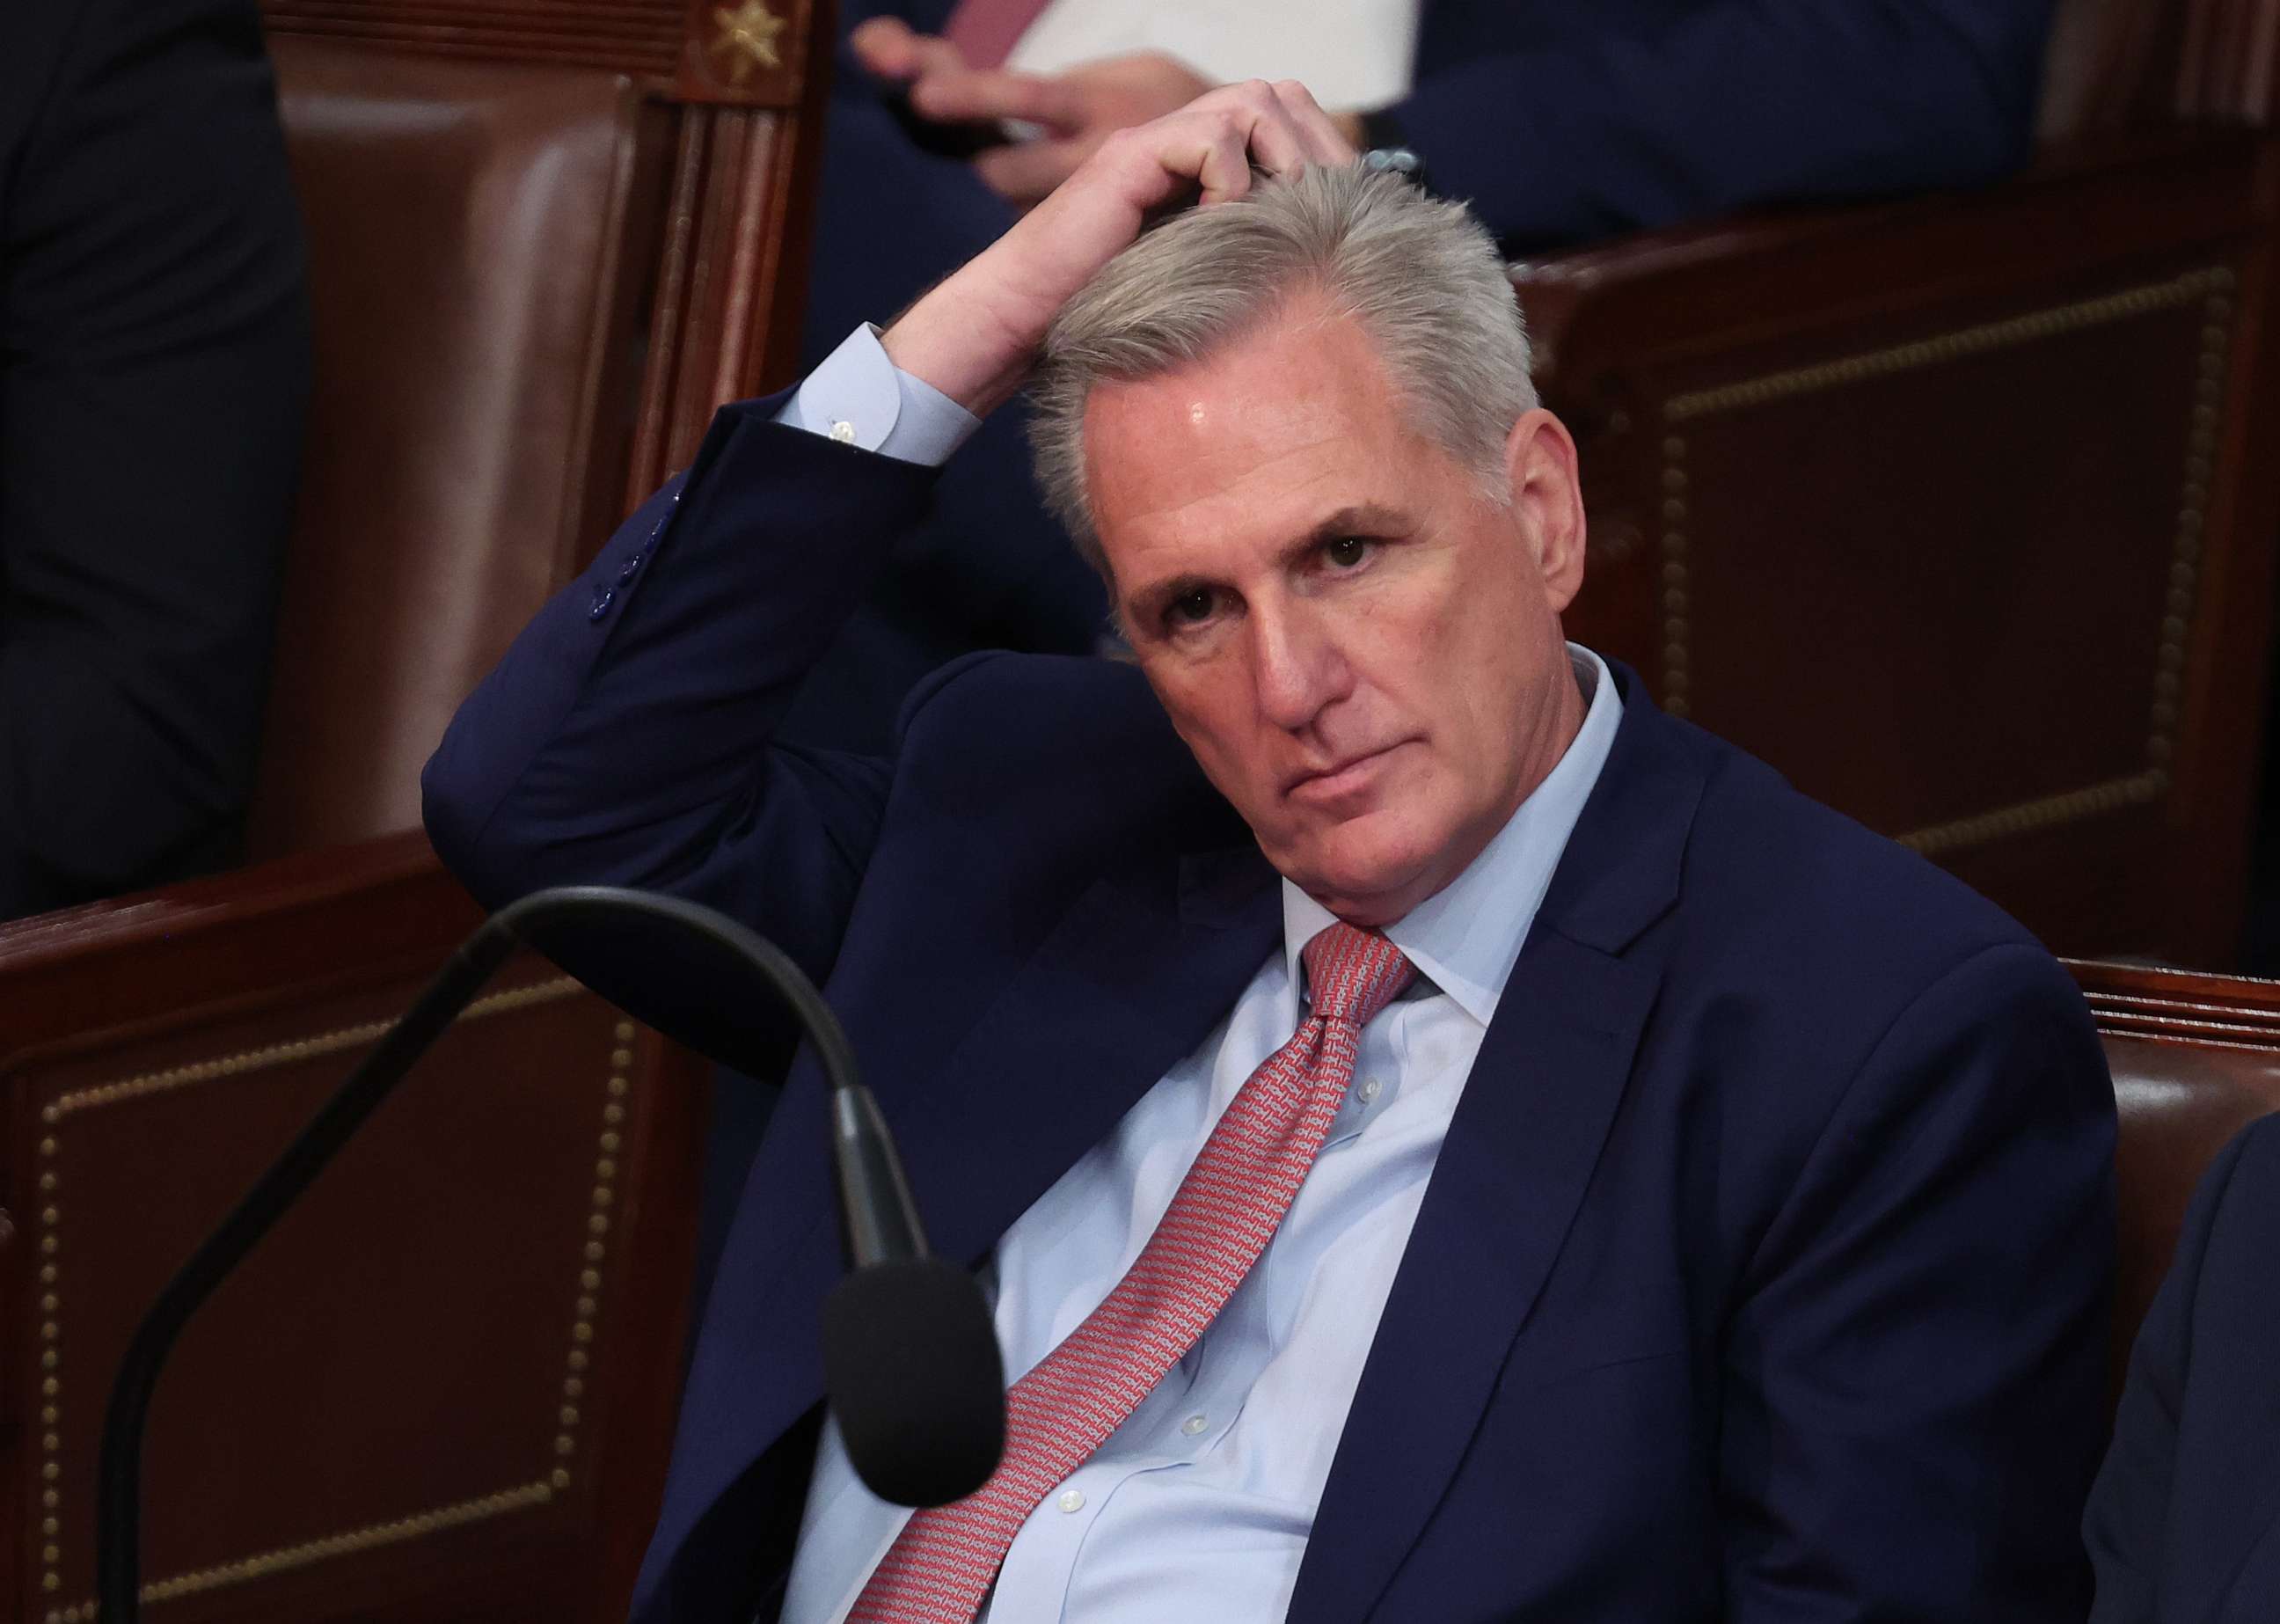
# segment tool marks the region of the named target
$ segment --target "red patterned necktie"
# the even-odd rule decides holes
[[[1196,1343],[1264,1251],[1305,1178],[1351,1083],[1363,1027],[1409,983],[1415,971],[1383,935],[1334,922],[1303,948],[1311,1011],[1290,1040],[1252,1074],[1218,1121],[1130,1270],[1075,1330],[1008,1390],[1008,1443],[1000,1466],[981,1490],[950,1506],[920,1511],[909,1520],[847,1616],[848,1624],[969,1624],[1020,1527],[1049,1490],[1089,1458]]]

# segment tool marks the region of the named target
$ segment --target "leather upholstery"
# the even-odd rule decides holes
[[[2191,1194],[2219,1150],[2250,1120],[2280,1109],[2280,1051],[2253,1047],[2107,1034],[2105,1040],[2120,1116],[2117,1167],[2121,1222],[2117,1261],[2115,1330],[2117,1356],[2124,1355],[2171,1261]]]
[[[2037,120],[2037,138],[2045,142],[2072,139],[2097,131],[2152,122],[2161,111],[2165,78],[2172,82],[2182,25],[2182,7],[2144,0],[2063,0],[2054,10]]]
[[[2249,1120],[2280,1109],[2280,983],[2108,963],[2078,962],[2070,966],[2089,1002],[2113,1073],[2120,1127],[2117,1156],[2119,1235],[2112,1353],[2116,1393],[2138,1329],[2172,1260],[2191,1195],[2218,1152]]]
[[[2280,22],[2280,0],[2062,0],[2054,12],[2037,133],[2045,143],[2096,134],[2195,119],[2264,126],[2269,122],[2272,92],[2271,58]]]
[[[627,77],[598,70],[449,62],[284,36],[273,42],[292,164],[306,216],[316,321],[317,392],[290,563],[252,841],[257,858],[417,826],[417,773],[456,706],[593,540],[589,493],[598,472],[622,472],[626,423],[597,419],[603,377],[640,336],[620,315],[618,252],[640,130],[640,97]]]

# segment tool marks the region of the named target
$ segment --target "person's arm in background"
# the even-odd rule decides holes
[[[0,194],[0,917],[20,915],[177,877],[235,860],[253,774],[310,382],[310,341],[300,231],[255,0],[89,0],[61,22],[55,69],[21,133]]]
[[[1358,147],[1405,143],[1421,154],[1433,190],[1470,201],[1501,242],[1516,246],[1585,242],[1774,201],[1859,196],[1985,182],[2016,168],[2029,152],[2052,0],[1598,0],[1591,5],[1514,4],[1507,0],[1427,0],[1413,93],[1377,113],[1337,115]],[[913,112],[949,124],[1021,119],[1044,127],[1042,139],[990,149],[974,160],[983,179],[1016,203],[1041,196],[1113,130],[1190,99],[1206,82],[1174,59],[1153,53],[1101,61],[1052,76],[967,70],[950,47],[890,19],[867,23],[853,46],[874,74],[909,84]]]
[[[1479,3],[1425,21],[1429,46],[1437,28],[1481,39],[1482,55],[1421,73],[1413,94],[1370,122],[1374,136],[1397,136],[1421,155],[1435,191],[1471,199],[1502,242],[1565,244],[1708,217],[1759,203],[1870,196],[1990,182],[2021,165],[2030,150],[2051,0],[1654,0],[1566,9],[1542,37],[1493,44],[1502,8]]]

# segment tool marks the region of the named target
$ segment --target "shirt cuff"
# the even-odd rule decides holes
[[[895,366],[878,341],[878,328],[865,322],[813,370],[777,412],[775,421],[913,464],[937,467],[945,462],[979,427],[979,419],[933,387]]]

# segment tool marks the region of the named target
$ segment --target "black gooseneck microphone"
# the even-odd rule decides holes
[[[687,901],[620,887],[563,887],[535,893],[493,915],[454,954],[412,1004],[171,1280],[130,1341],[106,1409],[98,1466],[97,1597],[105,1624],[135,1624],[139,1618],[141,1454],[150,1397],[173,1343],[196,1312],[309,1186],[520,943],[551,927],[633,920],[674,927],[687,947],[727,962],[759,993],[770,989],[789,1004],[817,1054],[831,1089],[831,1139],[849,1272],[824,1305],[822,1338],[827,1394],[856,1471],[882,1498],[913,1506],[947,1504],[978,1489],[996,1468],[1005,1441],[1005,1381],[992,1322],[977,1283],[965,1271],[930,1255],[891,1137],[859,1074],[843,1030],[812,982],[777,947],[714,910]]]

